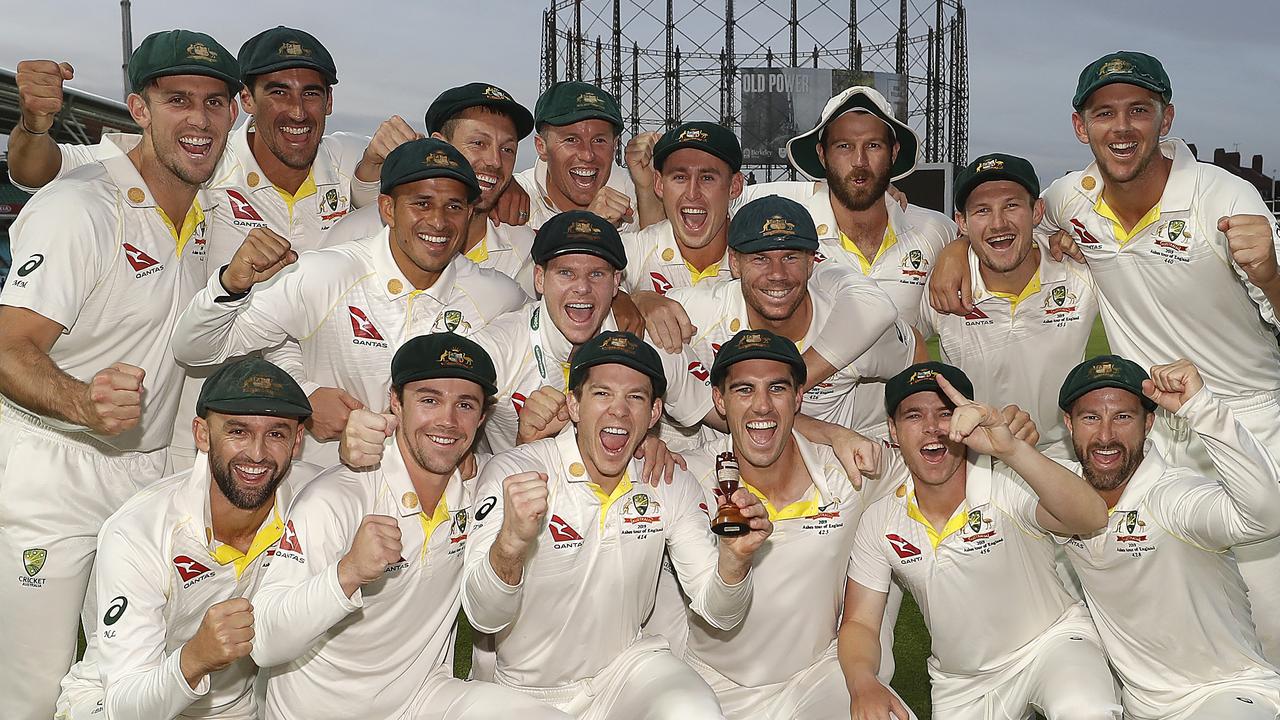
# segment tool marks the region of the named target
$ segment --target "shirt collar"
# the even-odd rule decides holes
[[[588,473],[577,444],[577,430],[575,424],[571,422],[556,436],[555,441],[560,464],[560,474],[568,483],[593,483],[594,481]],[[633,477],[639,477],[632,466],[635,462],[633,458],[628,462],[627,473]]]
[[[549,361],[560,363],[568,363],[574,347],[554,323],[544,297],[536,302],[539,319],[538,333],[543,344],[543,350]],[[618,329],[611,310],[603,322],[599,332],[612,331]]]
[[[179,509],[190,521],[185,525],[191,536],[198,540],[207,550],[212,558],[221,543],[215,539],[212,524],[210,501],[213,480],[209,468],[209,456],[203,452],[197,452],[186,486],[178,498]],[[287,474],[284,479],[277,487],[272,511],[264,519],[262,528],[278,522],[287,512],[293,497],[293,488],[290,482],[290,478]]]
[[[144,180],[127,154],[108,158],[101,161],[112,182],[121,190],[127,204],[133,208],[159,208]],[[210,212],[217,204],[204,185],[197,189],[194,201],[206,213]],[[183,218],[177,218],[179,223]]]
[[[1171,212],[1181,212],[1189,210],[1196,192],[1199,174],[1196,160],[1186,143],[1179,138],[1169,137],[1160,143],[1159,149],[1164,156],[1173,160],[1173,164],[1158,206],[1162,213]],[[1073,186],[1076,191],[1087,198],[1091,206],[1096,204],[1103,191],[1103,180],[1096,160],[1089,164]]]
[[[838,503],[848,499],[840,497],[833,490],[825,471],[826,465],[818,455],[816,449],[813,444],[799,433],[793,429],[792,434],[802,461],[809,474],[812,483],[818,492],[821,507],[825,507],[833,503]]]
[[[401,271],[391,251],[390,228],[384,225],[376,234],[362,241],[369,244],[374,268],[381,290],[389,300],[397,300],[417,292],[425,294],[441,303],[447,303],[457,278],[457,265],[459,261],[468,262],[461,253],[451,260],[431,287],[425,290],[418,291]]]
[[[532,202],[540,202],[552,215],[563,211],[554,206],[546,190],[548,167],[547,163],[539,158],[535,162],[533,175],[535,188],[538,192],[538,198],[531,198]],[[627,171],[615,164],[611,168],[609,177],[605,185],[631,198],[635,196],[634,186]]]
[[[1137,507],[1151,487],[1165,474],[1167,463],[1157,449],[1152,440],[1144,440],[1144,458],[1128,482],[1113,510],[1129,510]]]
[[[1066,266],[1066,261],[1053,261],[1051,254],[1041,249],[1038,275],[1034,275],[1028,284],[1032,284],[1038,276],[1040,289],[1067,280],[1069,271]],[[977,303],[1001,296],[988,289],[980,270],[981,266],[975,251],[970,247],[968,253],[973,303]]]
[[[411,517],[425,512],[411,479],[397,438],[388,443],[379,471],[396,505],[398,513],[401,517]],[[441,497],[446,506],[451,509],[460,509],[465,506],[463,482],[459,470],[455,468]]]

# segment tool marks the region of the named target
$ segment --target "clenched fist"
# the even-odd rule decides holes
[[[1203,381],[1196,366],[1187,359],[1180,359],[1172,363],[1153,366],[1150,371],[1151,379],[1143,382],[1143,391],[1145,395],[1170,413],[1175,413],[1203,388]]]
[[[624,161],[635,186],[639,189],[652,192],[654,184],[655,169],[653,165],[653,149],[661,135],[656,132],[645,132],[636,135],[627,143],[624,153]]]
[[[392,150],[404,143],[424,137],[398,115],[394,115],[380,124],[370,141],[357,168],[356,177],[366,181],[376,180],[379,176],[383,163]]]
[[[142,368],[123,363],[116,363],[95,374],[87,385],[80,410],[85,425],[93,431],[107,435],[116,435],[131,429],[140,422],[141,402],[145,372]]]
[[[402,557],[401,532],[396,519],[389,516],[372,514],[364,517],[353,541],[351,548],[338,563],[338,573],[340,585],[348,597],[359,587],[381,578],[387,566],[396,562]]]
[[[504,478],[503,486],[504,517],[497,541],[502,541],[512,556],[523,556],[525,551],[545,528],[549,497],[548,476],[540,472],[524,472]]]
[[[220,277],[222,287],[232,294],[246,294],[253,285],[271,278],[286,266],[296,261],[298,256],[292,249],[288,240],[268,228],[256,228],[250,231]]]
[[[18,90],[18,101],[21,117],[20,126],[30,134],[43,134],[49,130],[63,106],[63,82],[74,78],[74,71],[71,65],[50,60],[27,60],[17,64],[16,83]]]
[[[366,409],[355,409],[349,414],[339,445],[339,456],[344,465],[354,469],[369,468],[380,464],[386,445],[386,440],[395,434],[399,421],[394,414],[379,414]]]
[[[1219,219],[1217,228],[1226,235],[1229,251],[1234,261],[1244,272],[1251,283],[1261,288],[1280,282],[1275,245],[1275,226],[1272,219],[1258,215],[1234,215]]]
[[[340,438],[347,424],[349,416],[352,411],[363,409],[364,405],[359,399],[338,388],[321,387],[315,390],[308,398],[314,412],[305,424],[313,436],[322,442]]]
[[[204,676],[223,669],[239,659],[248,656],[252,649],[254,617],[251,602],[244,598],[233,598],[213,605],[207,609],[199,628],[181,649],[180,668],[193,690]]]
[[[534,391],[526,400],[519,416],[517,444],[522,444],[557,435],[569,421],[566,398],[564,393],[550,386],[543,386]]]
[[[633,220],[634,214],[630,198],[626,195],[605,185],[599,189],[596,196],[588,208],[589,211],[603,218],[615,226],[620,226]]]

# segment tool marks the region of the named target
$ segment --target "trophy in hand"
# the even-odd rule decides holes
[[[750,530],[748,521],[741,513],[738,507],[730,501],[731,496],[737,491],[740,485],[739,467],[732,451],[718,454],[716,461],[716,473],[717,483],[723,497],[723,502],[720,506],[711,526],[712,531],[720,536],[735,537],[747,534]]]

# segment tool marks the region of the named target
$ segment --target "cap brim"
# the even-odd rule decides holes
[[[734,158],[723,152],[708,145],[696,142],[678,142],[660,151],[662,153],[655,153],[653,157],[653,166],[660,172],[667,157],[681,149],[691,148],[704,152],[725,162],[733,173],[740,172],[742,158]]]
[[[802,358],[798,364],[794,361],[797,359],[766,348],[743,351],[735,355],[731,361],[718,364],[713,363],[710,378],[713,384],[718,385],[732,366],[738,363],[750,360],[761,359],[783,363],[794,370],[798,370],[802,376],[808,372]]]
[[[611,355],[591,359],[574,366],[575,371],[584,372],[592,367],[610,364],[617,364],[633,369],[650,378],[654,383],[655,397],[661,397],[665,395],[667,384],[665,375],[647,367],[636,359],[629,356],[619,355]]]
[[[243,71],[244,79],[247,83],[249,78],[256,77],[283,70],[297,68],[316,70],[330,86],[339,83],[335,73],[314,62],[301,59],[287,59],[255,69],[251,72]]]
[[[380,185],[381,194],[389,194],[392,189],[401,185],[426,179],[439,178],[455,179],[465,185],[468,189],[469,202],[473,202],[480,197],[481,191],[477,182],[473,179],[460,172],[442,168],[424,168],[423,170],[398,179],[394,185]]]
[[[603,111],[595,110],[583,110],[556,116],[539,119],[537,123],[543,123],[553,126],[560,127],[591,119],[600,119],[609,122],[620,132],[625,128],[621,117],[615,116]]]
[[[826,178],[826,172],[817,151],[822,131],[833,121],[851,110],[860,110],[876,116],[891,126],[899,146],[898,155],[890,169],[890,181],[895,181],[912,173],[918,161],[919,142],[915,132],[906,124],[885,114],[863,94],[855,94],[833,112],[831,116],[814,128],[788,141],[786,147],[788,159],[792,166],[811,180],[818,181]]]
[[[769,238],[753,239],[736,246],[729,246],[737,253],[748,254],[778,250],[798,250],[806,252],[817,252],[820,244],[817,238],[809,239],[790,236],[783,238]]]
[[[598,244],[571,244],[558,247],[552,252],[544,256],[543,263],[553,258],[574,254],[588,254],[605,260],[617,270],[625,270],[626,266],[625,258],[621,258],[616,255],[605,250]]]
[[[410,383],[424,380],[441,379],[460,379],[470,381],[480,386],[486,397],[495,396],[498,388],[491,382],[475,373],[459,369],[435,368],[428,371],[409,374],[401,378],[392,378],[395,384],[402,387]]]
[[[971,181],[962,186],[957,186],[954,200],[956,212],[963,212],[965,203],[969,195],[979,186],[984,183],[1003,180],[1014,182],[1028,190],[1033,196],[1033,201],[1039,197],[1039,189],[1029,187],[1024,179],[1006,171],[996,170],[981,173],[980,175],[975,175]]]
[[[1145,409],[1149,412],[1154,412],[1158,404],[1140,392],[1135,392],[1133,388],[1117,380],[1111,379],[1101,379],[1088,384],[1060,402],[1060,409],[1068,413],[1074,402],[1084,395],[1098,389],[1109,388],[1115,388],[1125,390],[1137,396]]]
[[[203,406],[204,410],[228,415],[251,416],[289,417],[304,420],[310,417],[313,412],[310,407],[299,405],[283,400],[273,400],[267,401],[259,397],[254,397],[206,402]]]
[[[1164,100],[1168,100],[1168,90],[1155,83],[1130,75],[1118,75],[1107,77],[1093,85],[1082,95],[1073,102],[1073,106],[1077,111],[1083,108],[1090,96],[1099,89],[1111,84],[1122,83],[1137,86],[1158,94]]]
[[[238,78],[219,71],[206,65],[196,65],[192,64],[166,68],[142,77],[137,82],[134,92],[140,92],[145,85],[151,81],[161,77],[168,77],[190,75],[209,77],[221,80],[227,83],[232,94],[238,93],[243,87],[242,81]]]

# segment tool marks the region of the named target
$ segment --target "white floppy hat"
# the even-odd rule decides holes
[[[876,116],[889,125],[899,146],[898,156],[890,170],[891,180],[897,180],[910,174],[914,170],[918,160],[919,142],[915,132],[906,124],[895,117],[885,97],[873,88],[865,86],[853,86],[830,99],[824,107],[816,127],[788,141],[786,148],[789,162],[798,170],[814,181],[826,178],[826,171],[818,156],[817,149],[822,134],[828,124],[848,112],[865,112]]]

